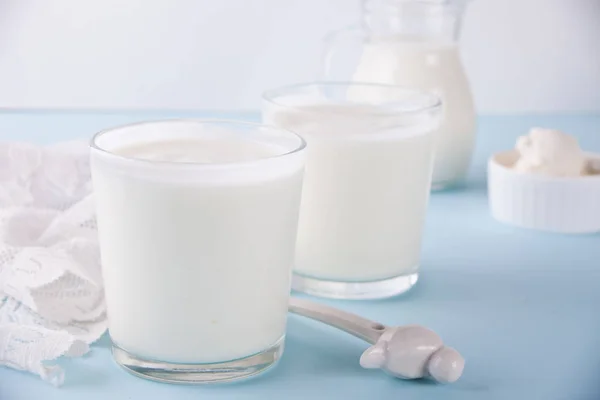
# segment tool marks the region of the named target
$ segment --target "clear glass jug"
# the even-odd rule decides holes
[[[387,83],[432,91],[443,99],[443,117],[436,139],[436,150],[432,189],[440,189],[456,185],[463,181],[467,173],[475,141],[476,116],[469,84],[460,57],[458,43],[461,21],[467,0],[362,0],[362,20],[360,24],[334,32],[326,37],[323,65],[323,79],[327,80]],[[347,94],[357,101],[367,94],[356,92]]]

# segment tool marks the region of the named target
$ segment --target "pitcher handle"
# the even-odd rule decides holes
[[[339,41],[353,33],[359,33],[364,38],[364,33],[362,25],[358,24],[354,24],[341,29],[336,30],[329,33],[322,39],[324,43],[321,58],[320,68],[317,80],[324,81],[322,80],[327,80],[330,73],[332,60],[336,53],[336,47]]]

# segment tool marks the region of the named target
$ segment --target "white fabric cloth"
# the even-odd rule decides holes
[[[0,143],[0,364],[38,374],[43,379],[57,386],[64,381],[64,370],[51,362],[61,356],[81,356],[87,352],[90,344],[99,338],[106,330],[106,319],[90,177],[88,146],[83,142],[70,142],[58,145],[43,147],[22,143]]]

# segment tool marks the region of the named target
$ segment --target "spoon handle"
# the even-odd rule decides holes
[[[375,344],[387,327],[381,324],[347,312],[331,307],[304,299],[290,297],[289,306],[289,311],[293,313],[319,321],[331,326],[337,328],[364,340],[371,344]]]

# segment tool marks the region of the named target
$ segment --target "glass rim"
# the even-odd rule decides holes
[[[286,157],[302,151],[306,148],[307,144],[303,137],[290,130],[277,127],[273,125],[247,121],[230,119],[174,118],[172,119],[163,119],[134,122],[120,125],[104,129],[95,133],[91,138],[89,142],[89,148],[94,151],[108,157],[123,161],[148,165],[157,165],[186,168],[231,167],[253,164]],[[267,128],[271,131],[284,133],[290,137],[298,140],[298,145],[291,150],[271,155],[258,157],[254,159],[241,161],[215,162],[207,162],[156,160],[144,159],[121,155],[114,152],[101,146],[97,143],[101,137],[115,131],[136,127],[140,127],[161,124],[171,124],[173,123],[179,123],[199,125],[227,125],[260,128]]]
[[[365,115],[384,117],[417,115],[423,113],[439,110],[442,106],[442,98],[431,91],[412,88],[400,85],[370,82],[352,81],[315,81],[313,82],[305,82],[287,85],[268,90],[263,92],[261,97],[265,101],[276,106],[291,109],[301,109],[305,106],[291,105],[279,102],[278,103],[277,98],[288,94],[292,94],[299,89],[313,87],[355,87],[378,88],[398,91],[406,93],[412,93],[427,98],[429,102],[424,106],[416,107],[405,109],[397,109],[396,107],[409,101],[386,101],[379,104],[367,104],[377,109],[377,112],[366,112]],[[362,104],[357,102],[351,102],[354,104]]]

